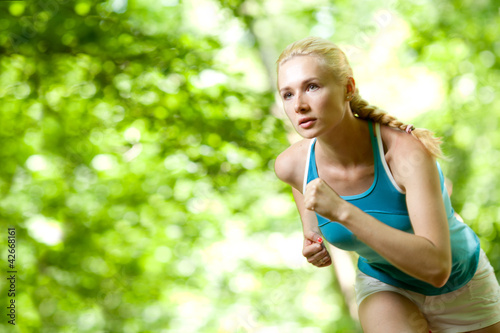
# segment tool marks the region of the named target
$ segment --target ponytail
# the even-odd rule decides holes
[[[382,125],[386,125],[390,127],[395,128],[408,132],[418,139],[432,156],[436,158],[442,158],[443,154],[440,145],[442,141],[438,138],[429,130],[422,128],[415,128],[411,125],[405,124],[393,116],[375,106],[371,105],[361,97],[357,88],[353,97],[353,98],[350,102],[351,110],[355,116],[361,119],[371,120]]]

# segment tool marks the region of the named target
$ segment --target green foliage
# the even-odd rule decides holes
[[[300,224],[288,189],[273,176],[273,159],[288,145],[287,130],[275,105],[273,67],[280,50],[290,42],[310,34],[325,33],[342,43],[351,41],[357,49],[368,49],[384,28],[379,10],[388,10],[406,20],[412,30],[408,43],[402,46],[402,54],[438,73],[445,83],[446,101],[441,111],[423,115],[414,124],[429,126],[445,139],[445,152],[453,159],[444,166],[456,186],[452,199],[457,210],[479,234],[495,268],[499,269],[499,190],[497,165],[500,140],[497,128],[500,113],[494,91],[498,90],[500,45],[495,38],[499,23],[495,4],[483,1],[480,5],[453,1],[363,2],[296,1],[293,6],[281,1],[141,1],[53,0],[0,2],[0,134],[1,148],[0,183],[2,225],[17,227],[17,324],[15,329],[2,320],[1,330],[25,332],[248,332],[266,328],[274,332],[357,332],[360,327],[350,319],[331,270],[314,270],[300,256],[301,238]],[[0,286],[2,304],[7,304],[5,280]]]
[[[498,203],[500,199],[499,171],[496,167],[499,161],[500,139],[498,128],[500,121],[500,101],[494,93],[500,88],[498,83],[500,78],[500,44],[494,34],[500,27],[500,22],[498,18],[498,7],[494,2],[484,1],[478,3],[450,1],[439,1],[416,6],[406,4],[402,13],[406,14],[412,24],[414,37],[411,47],[417,51],[418,59],[442,75],[447,94],[443,109],[420,116],[419,122],[435,130],[437,134],[443,138],[445,153],[450,160],[444,162],[447,175],[454,183],[452,201],[455,209],[476,232],[480,236],[481,244],[495,268],[499,270],[500,209]],[[419,15],[409,16],[413,13],[433,13],[430,20]],[[455,15],[435,15],[436,12],[451,12]],[[461,15],[458,11],[462,12],[466,11],[468,15]]]

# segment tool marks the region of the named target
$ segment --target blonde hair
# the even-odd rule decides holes
[[[312,55],[320,58],[330,71],[333,76],[340,84],[345,85],[350,77],[353,77],[353,72],[345,54],[337,45],[330,41],[317,37],[307,37],[307,38],[297,41],[287,46],[280,56],[277,61],[277,71],[279,72],[280,65],[296,56]],[[370,104],[360,96],[358,88],[357,87],[350,103],[351,109],[354,115],[359,118],[373,121],[393,128],[397,128],[403,131],[407,131],[417,138],[423,144],[426,149],[433,157],[440,158],[443,156],[440,146],[441,140],[435,136],[431,131],[423,128],[415,128],[411,125],[405,124],[383,110]]]

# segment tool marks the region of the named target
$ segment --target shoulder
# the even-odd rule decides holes
[[[420,141],[412,135],[398,129],[391,128],[387,126],[381,126],[381,136],[384,144],[385,158],[390,169],[397,183],[404,189],[410,180],[417,180],[421,181],[420,177],[425,177],[431,173],[437,171],[435,160]]]
[[[401,130],[384,125],[380,125],[380,130],[385,149],[387,154],[397,156],[401,155],[401,153],[407,152],[407,148],[419,152],[426,152],[425,148],[423,145],[416,137]]]
[[[303,139],[291,145],[291,146],[277,156],[275,163],[275,173],[280,180],[288,184],[302,192],[302,187],[306,161],[309,148],[311,144],[311,139]]]

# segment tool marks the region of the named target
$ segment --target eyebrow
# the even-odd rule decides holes
[[[300,83],[301,87],[302,86],[312,81],[319,80],[319,78],[317,77],[310,77],[312,78],[308,78]],[[291,89],[287,86],[285,87],[284,87],[280,89],[279,90],[280,93],[286,90],[287,90]]]

